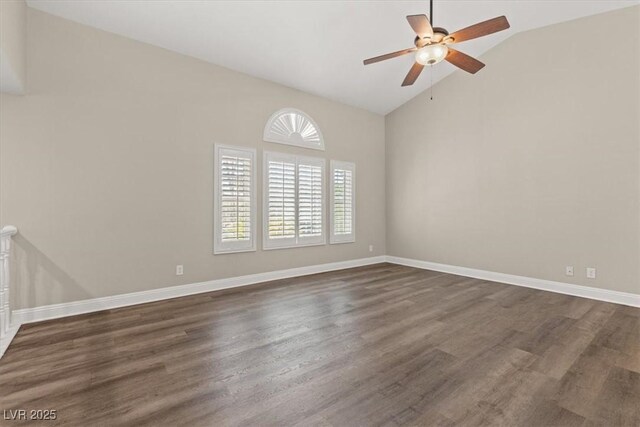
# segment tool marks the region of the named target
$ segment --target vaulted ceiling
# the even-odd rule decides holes
[[[112,0],[90,1],[66,0],[28,0],[28,6],[68,19],[197,58],[238,71],[381,114],[390,112],[430,86],[432,78],[434,83],[457,69],[446,62],[433,67],[433,76],[425,72],[412,87],[399,87],[413,61],[413,54],[364,67],[363,59],[413,46],[414,34],[405,19],[406,15],[428,13],[429,1],[163,1],[132,1]],[[466,1],[436,0],[434,7],[434,25],[444,27],[451,32],[498,15],[506,15],[511,23],[510,30],[458,45],[460,49],[473,56],[478,56],[518,32],[638,4],[640,0],[558,0]]]

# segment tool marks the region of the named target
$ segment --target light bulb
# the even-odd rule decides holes
[[[428,45],[420,49],[416,52],[415,58],[416,62],[422,65],[432,65],[440,62],[446,57],[448,53],[448,49],[446,45],[442,44],[431,44],[433,45]]]

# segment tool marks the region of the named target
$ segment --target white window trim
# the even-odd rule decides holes
[[[263,140],[266,142],[276,143],[300,147],[317,150],[324,151],[325,147],[323,135],[318,125],[309,115],[302,111],[294,108],[284,108],[277,111],[271,115],[266,124],[263,133]],[[288,114],[290,113],[296,114],[304,117],[313,125],[317,132],[319,137],[319,143],[315,144],[303,141],[301,142],[293,140],[289,138],[273,135],[271,131],[272,126],[275,119],[284,114]]]
[[[263,151],[263,222],[262,226],[263,230],[263,250],[271,250],[325,245],[327,232],[326,225],[326,160],[322,158],[304,156],[268,151]],[[295,237],[282,239],[270,239],[268,234],[269,220],[268,185],[269,187],[268,176],[269,170],[267,161],[275,159],[290,162],[295,164],[295,182]],[[320,166],[322,171],[322,210],[323,214],[322,223],[322,237],[299,238],[298,233],[298,167],[299,163],[311,164]]]
[[[354,243],[356,239],[356,167],[355,163],[334,160],[330,160],[330,167],[329,179],[330,183],[330,191],[329,195],[330,201],[330,244]],[[352,190],[351,194],[352,204],[352,225],[350,234],[342,234],[338,235],[334,234],[335,228],[335,224],[334,207],[335,203],[334,196],[334,188],[335,184],[333,178],[335,169],[348,170],[352,172]]]
[[[256,179],[256,171],[257,167],[256,156],[256,150],[248,147],[236,146],[221,144],[215,144],[214,151],[214,204],[213,208],[214,214],[214,254],[224,254],[256,251],[256,237],[258,232],[256,218],[257,214]],[[251,205],[250,212],[251,239],[249,245],[245,242],[238,244],[234,242],[230,243],[223,243],[221,240],[221,216],[220,165],[219,163],[221,150],[226,150],[233,151],[250,156],[252,165],[251,172],[251,196],[250,201]]]

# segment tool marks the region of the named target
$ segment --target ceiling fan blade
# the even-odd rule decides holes
[[[406,76],[402,84],[403,87],[406,86],[412,85],[416,80],[422,71],[424,67],[425,66],[418,63],[416,61]]]
[[[494,33],[510,28],[510,25],[505,16],[500,16],[468,27],[455,32],[447,37],[447,39],[452,39],[451,43],[457,43],[473,39]]]
[[[417,35],[422,38],[429,37],[433,36],[433,29],[427,16],[423,14],[419,15],[410,15],[406,17],[410,25]]]
[[[448,50],[448,54],[445,59],[447,61],[461,69],[470,73],[474,74],[484,67],[485,64],[474,58],[466,54],[453,49],[449,47]]]
[[[366,65],[382,61],[404,55],[417,50],[417,48],[413,47],[415,48],[410,48],[395,52],[367,59],[363,61],[365,66]]]

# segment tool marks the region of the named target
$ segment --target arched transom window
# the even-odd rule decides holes
[[[299,110],[291,108],[285,108],[274,113],[269,119],[265,127],[263,137],[264,141],[297,146],[319,150],[324,150],[324,142],[321,131],[313,119],[303,112]]]

